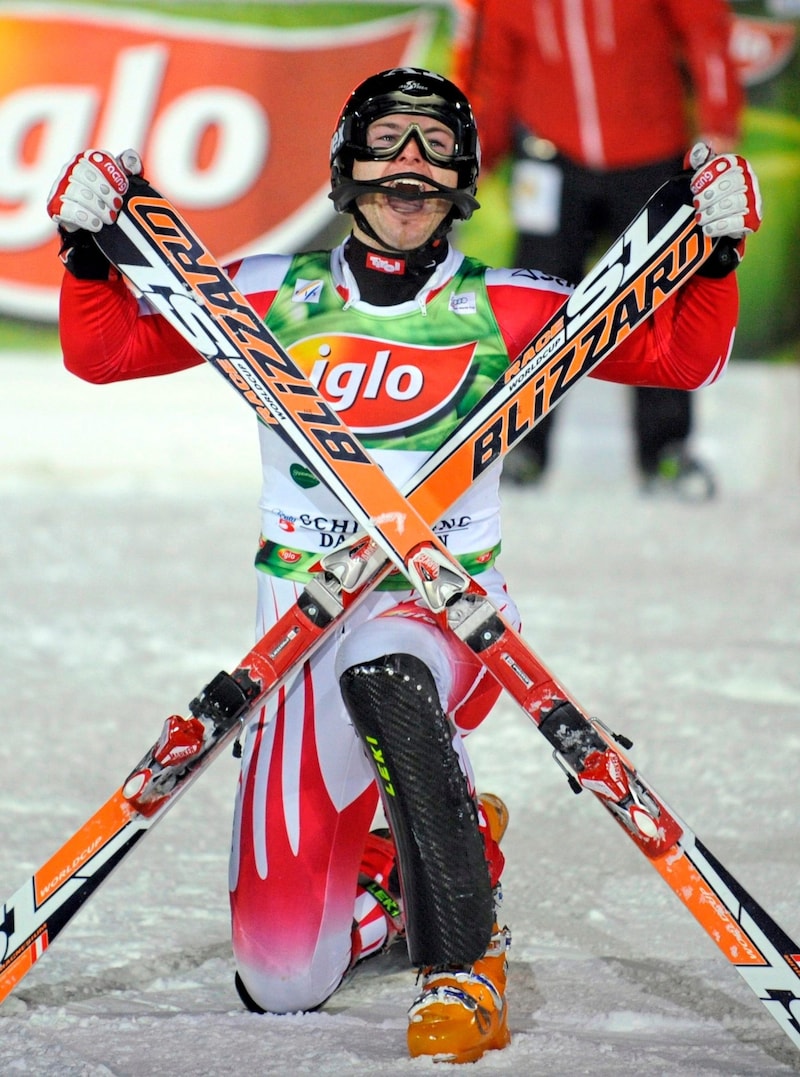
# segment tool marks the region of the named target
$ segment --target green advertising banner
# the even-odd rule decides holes
[[[740,273],[742,308],[735,355],[750,358],[800,358],[800,306],[796,298],[800,281],[800,0],[733,0],[731,5],[735,15],[732,49],[748,97],[742,151],[751,159],[758,174],[764,203],[764,225],[750,243]]]

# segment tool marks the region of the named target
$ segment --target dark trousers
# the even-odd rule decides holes
[[[514,264],[520,267],[537,269],[576,283],[586,274],[591,254],[600,254],[623,230],[658,187],[682,169],[682,159],[676,158],[629,170],[598,172],[583,168],[559,156],[555,162],[562,171],[563,181],[559,230],[551,235],[519,234]],[[637,465],[643,474],[654,474],[662,451],[669,445],[686,442],[692,427],[691,394],[680,390],[636,387],[633,391],[633,424]],[[548,446],[557,409],[542,420],[522,443],[521,450],[534,457],[544,471],[548,462]]]

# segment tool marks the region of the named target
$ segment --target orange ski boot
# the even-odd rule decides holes
[[[424,970],[422,982],[422,990],[409,1010],[408,1046],[411,1057],[428,1056],[438,1061],[457,1063],[475,1062],[489,1050],[505,1048],[510,1042],[505,994],[507,971],[506,953],[510,943],[508,928],[496,928],[486,952],[472,967]]]
[[[507,951],[511,942],[510,932],[496,923],[487,951],[472,966],[422,969],[422,989],[409,1010],[408,1047],[411,1057],[428,1056],[437,1061],[461,1063],[478,1061],[487,1051],[503,1049],[510,1041],[505,993],[507,976]],[[481,794],[478,799],[492,839],[498,844],[508,826],[508,810],[500,798],[492,794]],[[495,888],[496,907],[501,901],[500,885]]]

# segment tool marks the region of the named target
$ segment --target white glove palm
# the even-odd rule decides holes
[[[65,231],[74,232],[80,229],[98,233],[103,226],[114,222],[122,205],[122,198],[129,186],[128,176],[140,174],[142,170],[141,158],[135,150],[126,150],[116,158],[104,151],[86,150],[67,163],[54,183],[48,196],[47,213]]]

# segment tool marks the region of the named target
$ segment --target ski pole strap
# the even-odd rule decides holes
[[[267,574],[305,584],[317,574],[310,570],[318,563],[325,552],[300,550],[262,537],[254,562],[257,569]],[[457,560],[471,576],[477,575],[493,566],[501,550],[501,542],[481,551],[457,555]],[[405,576],[396,569],[378,585],[377,590],[386,591],[408,591],[411,586]]]

